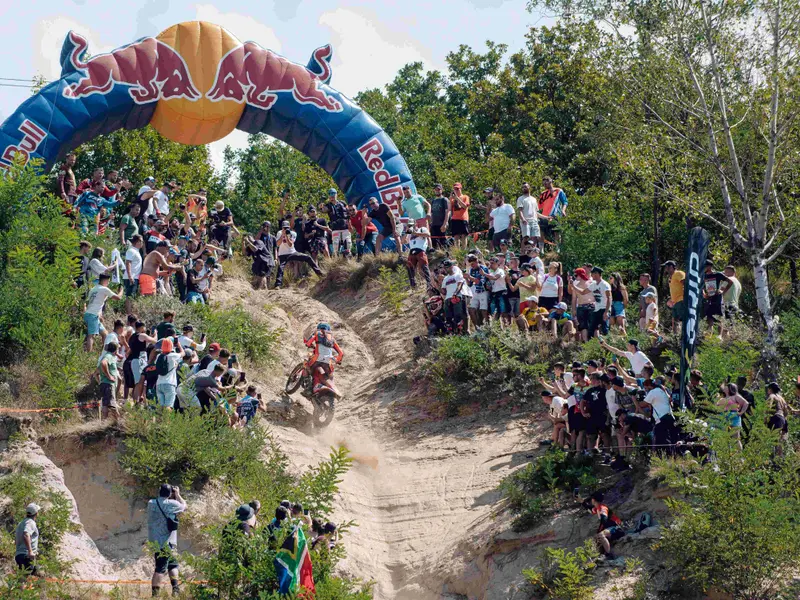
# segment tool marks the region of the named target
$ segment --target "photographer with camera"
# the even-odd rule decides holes
[[[160,486],[158,497],[150,500],[147,507],[148,521],[148,542],[157,545],[155,553],[155,568],[151,584],[153,597],[157,597],[160,592],[161,583],[165,574],[169,575],[173,595],[178,595],[180,591],[178,579],[177,542],[178,516],[186,510],[187,506],[180,493],[180,488],[165,483]]]
[[[277,238],[278,248],[278,256],[279,264],[275,284],[276,289],[282,287],[283,273],[287,262],[302,262],[308,264],[314,271],[317,276],[321,277],[323,273],[316,262],[312,257],[307,254],[296,251],[294,245],[298,235],[292,229],[288,221],[281,222],[281,231]]]

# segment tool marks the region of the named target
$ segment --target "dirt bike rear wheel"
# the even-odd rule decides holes
[[[302,382],[304,364],[301,362],[294,368],[288,377],[285,386],[285,391],[287,394],[291,394],[298,390]]]
[[[334,417],[335,403],[335,395],[330,392],[321,392],[312,398],[312,402],[314,409],[312,419],[315,427],[322,428],[330,424]]]

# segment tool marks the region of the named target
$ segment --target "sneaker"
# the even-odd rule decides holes
[[[610,465],[612,460],[610,455],[607,454],[603,456],[602,460],[602,464],[605,465]]]

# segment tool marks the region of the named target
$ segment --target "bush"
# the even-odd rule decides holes
[[[378,281],[381,291],[381,301],[395,316],[399,316],[402,312],[403,302],[408,292],[409,285],[404,274],[398,270],[393,270],[384,266],[380,266]]]
[[[775,456],[778,435],[764,426],[765,406],[756,406],[748,442],[741,451],[727,430],[711,430],[711,448],[717,460],[701,464],[689,459],[682,461],[656,461],[654,467],[670,486],[683,494],[683,498],[668,499],[667,503],[673,518],[671,525],[664,529],[659,547],[665,557],[684,577],[698,588],[705,590],[713,586],[737,599],[764,600],[781,597],[791,582],[790,574],[800,558],[800,525],[796,517],[800,508],[800,499],[796,492],[800,483],[800,459],[794,452],[782,457]]]
[[[572,553],[562,548],[546,548],[540,563],[540,569],[523,569],[523,575],[529,584],[533,585],[540,598],[547,594],[552,600],[591,600],[593,596],[593,587],[590,583],[599,553],[593,540],[586,540],[583,546],[576,548]]]

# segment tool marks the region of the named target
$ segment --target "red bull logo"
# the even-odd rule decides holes
[[[34,153],[38,148],[47,135],[43,129],[30,120],[25,119],[20,126],[19,131],[24,135],[18,145],[9,145],[4,149],[0,159],[0,169],[7,170],[11,167],[15,159],[20,160],[23,165],[29,161],[30,155]]]
[[[229,51],[220,61],[212,87],[205,96],[212,101],[231,100],[266,110],[271,108],[278,99],[278,93],[290,92],[297,103],[313,105],[322,110],[333,112],[342,112],[342,105],[334,96],[321,88],[321,82],[330,78],[330,68],[328,63],[331,54],[330,45],[317,50],[314,54],[314,58],[322,71],[320,75],[252,42],[247,42]]]
[[[385,149],[377,137],[373,137],[358,149],[359,154],[369,170],[373,175],[373,180],[379,191],[381,201],[389,206],[398,218],[400,214],[400,205],[402,198],[402,189],[399,175],[393,175],[386,169],[382,156]]]
[[[87,40],[75,32],[70,32],[69,38],[74,47],[68,61],[75,70],[84,72],[83,77],[63,90],[64,97],[75,99],[97,94],[103,95],[111,92],[115,85],[128,86],[131,98],[138,104],[145,104],[161,99],[182,98],[192,101],[201,98],[201,94],[193,84],[188,67],[182,56],[168,45],[152,37],[148,37],[109,53],[82,60],[87,47]]]

